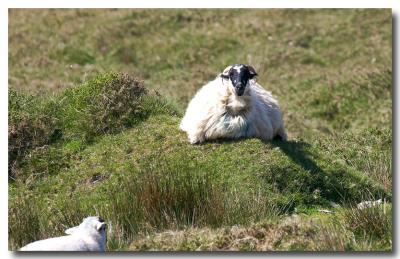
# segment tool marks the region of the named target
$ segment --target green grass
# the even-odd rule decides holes
[[[108,250],[382,250],[391,250],[392,151],[391,110],[392,79],[391,62],[391,10],[95,10],[13,10],[9,16],[9,131],[9,248],[14,250],[31,241],[59,235],[89,215],[100,215],[109,222]],[[289,136],[289,141],[263,142],[257,139],[223,140],[190,145],[185,134],[177,128],[187,103],[200,86],[213,78],[228,64],[240,62],[253,64],[259,74],[258,82],[274,94],[280,102]],[[385,198],[385,205],[365,210],[354,209],[356,202]],[[319,209],[329,209],[335,214],[322,214]]]

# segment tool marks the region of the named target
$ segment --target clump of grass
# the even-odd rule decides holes
[[[146,115],[145,108],[149,107],[143,107],[141,102],[142,98],[147,92],[143,85],[143,82],[125,74],[109,73],[97,77],[82,85],[67,90],[55,99],[52,104],[54,107],[63,129],[67,135],[66,138],[82,138],[87,141],[91,141],[95,137],[102,134],[111,133],[115,133],[124,128],[132,127],[136,123],[144,119]]]
[[[109,234],[109,249],[122,249],[133,240],[138,233],[152,233],[157,230],[172,229],[184,229],[190,227],[219,227],[228,225],[239,224],[247,225],[265,218],[275,218],[280,213],[274,205],[274,201],[269,200],[262,189],[246,191],[232,188],[219,180],[218,172],[210,165],[184,161],[185,155],[181,154],[176,156],[157,157],[153,155],[143,158],[139,165],[131,167],[123,174],[113,176],[113,180],[96,190],[93,195],[82,195],[81,191],[75,192],[73,189],[67,199],[48,200],[42,197],[35,200],[29,200],[28,196],[22,194],[18,196],[25,202],[31,201],[33,213],[29,213],[26,207],[18,206],[17,202],[11,202],[16,207],[12,210],[15,215],[24,215],[28,213],[37,221],[41,221],[37,230],[41,238],[59,235],[68,227],[77,224],[86,215],[98,214],[105,218],[111,225],[112,230]],[[31,219],[22,217],[18,218],[10,218],[14,226],[29,226]],[[18,248],[23,244],[33,241],[35,237],[27,236],[22,243],[11,238],[13,249]]]
[[[29,155],[25,156],[18,164],[17,173],[17,179],[22,180],[23,178],[25,185],[30,186],[35,183],[36,179],[45,177],[56,174],[63,170],[69,168],[71,160],[75,153],[75,152],[64,148],[60,148],[60,145],[53,146],[51,145],[44,145],[34,149],[29,152]]]
[[[130,234],[123,237],[115,237],[113,238],[128,240],[132,238],[132,233],[145,232],[151,232],[164,229],[180,229],[190,227],[219,227],[224,225],[241,224],[250,224],[266,217],[274,217],[279,214],[278,209],[273,205],[273,201],[268,200],[262,190],[245,192],[225,186],[217,180],[218,172],[210,166],[184,161],[184,154],[180,156],[157,158],[149,158],[139,166],[138,171],[129,172],[132,175],[122,177],[123,182],[117,183],[125,192],[120,193],[113,186],[109,190],[109,199],[113,201],[110,208],[105,213],[110,214],[110,219],[118,224],[120,229],[119,234]]]
[[[31,242],[52,237],[65,235],[65,230],[78,225],[89,215],[98,215],[97,211],[90,211],[82,205],[77,197],[71,195],[66,199],[59,201],[44,199],[40,196],[35,195],[30,191],[27,191],[14,195],[10,200],[8,220],[9,224],[9,246],[10,250],[16,250]]]
[[[215,229],[207,228],[190,228],[183,230],[177,230],[158,233],[145,236],[139,236],[130,244],[129,249],[136,251],[143,251],[147,250],[156,251],[222,251],[226,250],[235,251],[249,251],[260,250],[260,244],[262,239],[269,234],[266,228],[252,226],[247,228],[235,226],[231,228],[227,227]]]
[[[19,164],[28,151],[34,148],[49,144],[57,138],[57,131],[55,118],[46,113],[40,113],[40,109],[42,104],[42,100],[26,94],[18,92],[13,89],[9,89],[9,99],[8,104],[9,108],[8,139],[8,152],[9,156],[8,165],[8,174],[11,179],[15,179],[18,175]]]
[[[334,219],[332,222],[328,222],[319,226],[319,235],[313,238],[315,245],[315,250],[320,251],[342,251],[349,250],[350,246],[349,241],[351,238],[348,232],[343,224]]]
[[[391,249],[390,239],[379,240],[370,236],[361,236],[352,230],[347,223],[347,218],[342,216],[342,212],[347,213],[353,210],[352,208],[344,208],[331,215],[320,215],[314,214],[309,216],[302,214],[295,214],[285,217],[274,218],[271,220],[263,221],[247,226],[236,225],[231,227],[210,228],[206,227],[202,228],[191,227],[180,230],[170,230],[165,232],[153,233],[144,235],[140,233],[133,241],[129,247],[130,250],[183,251],[214,251],[218,250],[241,251],[361,251],[386,251]],[[388,216],[378,219],[383,225],[387,220]]]
[[[10,204],[8,211],[8,229],[9,243],[10,249],[17,249],[25,245],[33,240],[36,240],[40,238],[40,227],[39,218],[37,213],[38,211],[35,202],[33,201],[33,197],[17,197]]]
[[[390,242],[391,238],[392,223],[391,212],[391,206],[386,204],[378,206],[374,206],[370,208],[360,209],[353,207],[345,211],[343,215],[348,229],[353,232],[356,236],[360,237],[364,237],[375,238],[384,242]]]
[[[158,94],[148,92],[144,87],[142,81],[126,74],[108,73],[99,76],[82,85],[67,90],[50,98],[44,99],[20,93],[10,89],[9,100],[10,109],[9,114],[9,174],[14,180],[20,171],[27,172],[37,171],[37,175],[45,171],[47,175],[58,171],[63,167],[68,166],[67,156],[63,162],[64,153],[56,152],[55,148],[45,146],[57,142],[57,149],[63,149],[64,144],[68,147],[72,143],[80,143],[80,147],[90,144],[98,137],[105,134],[115,134],[124,129],[132,127],[144,120],[151,114],[165,113],[173,115],[178,113],[172,103],[165,100]],[[57,165],[51,169],[42,170],[44,165],[47,169],[52,165]],[[21,161],[29,151],[29,158]]]
[[[146,225],[151,228],[157,229],[174,228],[190,225],[215,224],[222,219],[222,194],[212,181],[210,175],[203,171],[190,166],[185,166],[177,161],[166,161],[154,160],[136,172],[127,180],[125,178],[123,185],[124,193],[119,194],[112,190],[111,196],[115,197],[115,202],[112,209],[119,222],[126,222],[124,227],[133,226],[132,232],[136,232],[140,229],[146,229]],[[129,217],[128,220],[124,217]]]
[[[234,225],[238,224],[246,226],[251,223],[258,222],[267,218],[274,219],[287,211],[287,207],[290,206],[290,201],[279,200],[271,193],[261,187],[243,191],[242,189],[231,188],[223,191],[224,204],[223,211],[223,221],[217,226],[230,225]]]
[[[375,157],[369,156],[366,157],[365,162],[366,174],[375,180],[383,185],[386,191],[391,191],[392,189],[392,157],[390,153],[386,152],[382,152],[379,156]]]
[[[392,249],[392,213],[391,204],[385,204],[372,207],[371,208],[359,209],[354,206],[347,207],[339,210],[336,215],[329,220],[322,221],[319,227],[319,234],[313,238],[316,245],[316,250],[323,251],[386,251]]]

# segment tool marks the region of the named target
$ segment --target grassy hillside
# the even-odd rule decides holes
[[[391,250],[391,201],[392,197],[391,156],[391,14],[389,10],[10,10],[9,19],[9,249],[17,249],[30,241],[62,234],[64,230],[89,215],[99,214],[109,222],[108,250]],[[258,82],[273,93],[281,103],[290,140],[264,143],[256,139],[214,141],[199,145],[190,145],[185,134],[177,128],[188,101],[198,88],[230,63],[252,63],[260,75]],[[359,201],[385,199],[384,205],[365,210],[354,208]]]

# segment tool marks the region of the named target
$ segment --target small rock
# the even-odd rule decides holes
[[[339,208],[342,207],[338,204],[334,202],[330,202],[330,205],[334,208]]]
[[[333,214],[333,211],[323,209],[319,209],[318,211],[323,213],[332,214]]]
[[[357,203],[357,208],[359,209],[363,209],[373,207],[381,204],[382,203],[382,199],[378,199],[380,200],[372,201],[364,201],[358,204]]]

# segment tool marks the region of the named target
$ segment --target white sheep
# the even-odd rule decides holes
[[[286,140],[287,136],[278,102],[270,93],[262,88],[254,79],[257,74],[252,66],[237,64],[228,67],[212,81],[202,87],[190,102],[187,108],[185,115],[180,124],[180,128],[188,134],[189,140],[192,144],[199,143],[209,140],[221,138],[228,138],[235,139],[245,137],[252,137],[259,138],[266,141],[271,140],[276,137]]]
[[[69,235],[65,236],[57,237],[38,241],[29,244],[21,248],[20,251],[105,251],[106,243],[106,223],[101,218],[97,217],[86,217],[80,225],[66,230],[65,233]]]

